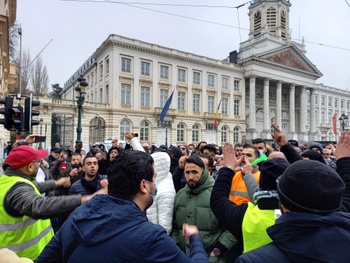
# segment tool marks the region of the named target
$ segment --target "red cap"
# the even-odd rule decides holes
[[[26,145],[21,145],[23,146],[19,146],[12,150],[10,152],[6,159],[6,164],[7,164],[13,168],[16,169],[23,167],[29,164],[35,160],[39,160],[40,159],[48,156],[48,151],[44,149],[40,150],[36,150],[30,146]]]

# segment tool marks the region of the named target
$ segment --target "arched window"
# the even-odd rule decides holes
[[[97,142],[102,142],[105,137],[106,123],[104,119],[100,117],[95,117],[90,121],[89,130],[89,144],[91,145]]]
[[[120,123],[120,138],[118,139],[123,140],[124,140],[124,136],[125,132],[130,131],[131,131],[131,125],[130,121],[126,120],[122,120]]]
[[[195,142],[199,142],[200,140],[199,136],[200,132],[200,126],[198,124],[194,124],[192,127],[192,143]]]
[[[227,141],[228,143],[228,135],[227,137],[228,133],[228,128],[225,126],[224,125],[221,129],[221,143],[222,145],[226,143]]]
[[[149,141],[149,132],[150,134],[149,127],[149,122],[145,121],[142,121],[140,124],[140,130],[139,139],[142,141]]]
[[[177,125],[177,142],[185,142],[185,125],[181,123]]]

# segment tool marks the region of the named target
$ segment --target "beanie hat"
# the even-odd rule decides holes
[[[314,150],[308,150],[306,151],[301,153],[302,158],[303,157],[306,157],[310,159],[311,160],[315,160],[320,162],[324,164],[326,164],[326,163],[322,155],[318,152]]]
[[[309,148],[310,150],[314,148],[318,148],[321,153],[322,153],[323,149],[323,146],[319,143],[315,142],[311,144],[310,144]]]
[[[313,213],[323,215],[339,210],[342,202],[342,196],[345,190],[345,184],[339,175],[330,167],[317,161],[311,160],[300,160],[290,165],[281,176],[277,179],[277,189],[281,203],[288,209],[293,212],[298,212]]]
[[[261,164],[259,168],[260,172],[260,189],[263,190],[277,190],[277,186],[276,181],[279,176],[286,170],[289,165],[289,163],[286,159],[280,158],[273,158],[265,161]]]

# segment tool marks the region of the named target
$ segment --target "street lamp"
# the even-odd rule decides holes
[[[342,131],[345,131],[345,127],[348,126],[348,119],[349,117],[343,113],[342,113],[340,117],[339,118],[340,124],[342,128]]]
[[[42,128],[43,120],[41,117],[39,122],[40,126],[40,134],[42,137]],[[40,140],[39,144],[38,149],[42,149],[42,143]]]
[[[78,123],[76,131],[77,132],[76,149],[76,153],[77,151],[77,150],[81,149],[82,145],[81,137],[82,129],[82,125],[81,121],[82,117],[82,106],[84,103],[86,91],[86,86],[87,88],[88,84],[85,79],[81,74],[77,81],[80,83],[75,87],[75,91],[77,92],[78,96],[76,96],[77,100],[78,114]]]
[[[172,121],[170,120],[164,120],[162,121],[158,120],[158,127],[163,128],[165,128],[166,133],[165,136],[165,146],[168,147],[168,128],[172,129],[171,128]]]

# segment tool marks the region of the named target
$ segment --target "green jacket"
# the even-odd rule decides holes
[[[208,255],[214,246],[219,242],[228,250],[231,250],[236,243],[236,238],[230,233],[224,230],[217,220],[210,207],[210,198],[213,186],[215,181],[209,174],[206,169],[198,183],[196,188],[190,188],[188,184],[177,193],[175,199],[173,221],[173,228],[171,236],[178,246],[189,256],[189,246],[184,238],[182,234],[182,225],[185,223],[198,226],[199,234],[202,239]],[[210,259],[210,262],[224,262],[224,257],[214,260]]]

